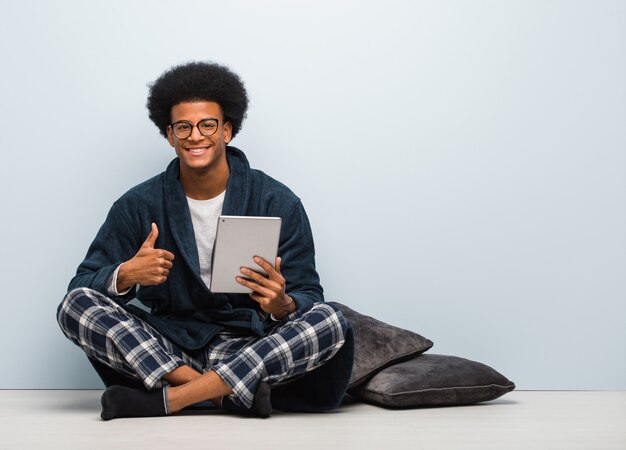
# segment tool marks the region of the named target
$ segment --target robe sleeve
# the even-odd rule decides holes
[[[83,287],[89,288],[99,292],[109,297],[113,297],[118,302],[125,303],[135,297],[135,286],[120,296],[112,296],[108,288],[110,278],[121,263],[133,257],[139,249],[142,243],[137,226],[133,226],[128,211],[128,207],[124,207],[118,200],[112,207],[88,250],[85,258],[79,266],[75,275],[69,284],[68,290]]]
[[[286,281],[286,293],[294,299],[297,310],[308,308],[315,303],[324,301],[323,292],[315,265],[315,254],[313,238],[308,218],[301,202],[298,200],[289,210],[288,214],[283,217],[278,255],[281,257],[281,272]]]

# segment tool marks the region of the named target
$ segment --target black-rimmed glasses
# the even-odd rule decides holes
[[[197,127],[200,133],[204,136],[211,136],[218,130],[219,119],[209,118],[201,120],[195,125],[187,121],[178,121],[170,124],[173,134],[180,139],[185,139],[191,136],[193,128]]]

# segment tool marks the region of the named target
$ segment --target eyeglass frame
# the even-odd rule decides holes
[[[188,139],[193,133],[193,128],[196,127],[201,135],[206,137],[214,135],[219,127],[220,122],[224,123],[226,121],[215,118],[210,117],[202,119],[195,124],[185,120],[180,120],[175,122],[168,125],[174,135],[179,139]],[[190,130],[189,135],[183,138],[178,136],[174,130],[174,125],[181,124],[179,123],[184,123],[191,126]],[[208,120],[213,121],[217,124],[214,132],[210,134],[204,134],[198,125],[203,122]]]

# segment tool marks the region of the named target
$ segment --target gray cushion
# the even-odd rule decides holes
[[[349,385],[350,389],[365,381],[379,371],[391,365],[411,358],[427,350],[433,346],[433,342],[413,332],[396,327],[357,312],[341,303],[329,302],[339,308],[353,329],[355,342],[355,358],[353,370]]]
[[[362,400],[386,407],[395,408],[461,405],[496,399],[515,388],[515,384],[489,366],[470,360],[453,356],[425,354],[387,368],[376,375],[368,381],[353,389],[348,393]]]

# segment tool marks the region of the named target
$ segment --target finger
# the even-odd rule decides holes
[[[280,268],[282,259],[281,257],[278,257],[276,258],[275,269],[278,274],[281,274],[281,272]]]
[[[264,259],[262,257],[256,256],[254,258],[254,262],[264,269],[270,278],[275,278],[278,273],[276,271],[273,266]]]
[[[258,284],[253,281],[247,280],[242,277],[236,277],[236,281],[240,284],[244,286],[249,288],[255,292],[265,297],[272,297],[274,293],[272,290],[262,286]]]
[[[156,275],[158,276],[147,278],[143,281],[138,283],[142,286],[154,286],[162,284],[166,282],[167,280],[167,276],[160,276]]]
[[[151,231],[150,233],[144,242],[142,246],[142,247],[153,248],[154,248],[155,243],[158,236],[158,229],[156,224],[152,222],[151,227]]]
[[[163,249],[159,249],[159,251],[158,256],[169,261],[173,261],[175,259],[175,255],[172,253],[168,251]]]
[[[254,291],[253,291],[248,294],[250,298],[258,303],[261,303],[259,294]]]
[[[157,280],[161,280],[164,276],[166,279],[169,274],[169,270],[168,269],[160,268],[153,272],[153,279],[159,281]]]
[[[249,297],[260,305],[263,310],[265,305],[266,306],[267,306],[269,301],[268,298],[265,297],[258,293],[253,291],[249,293]]]
[[[270,299],[257,292],[253,291],[249,293],[249,296],[256,302],[263,306],[263,305],[267,305],[270,301]]]
[[[159,263],[160,267],[170,269],[173,267],[173,263],[170,262],[170,261],[163,259],[159,261]]]
[[[282,291],[282,285],[278,282],[267,277],[257,272],[245,267],[240,268],[240,272],[258,284],[271,290],[277,293]]]
[[[260,284],[266,284],[263,282],[267,281],[267,277],[258,272],[246,267],[240,267],[240,272],[248,278],[250,278]]]

